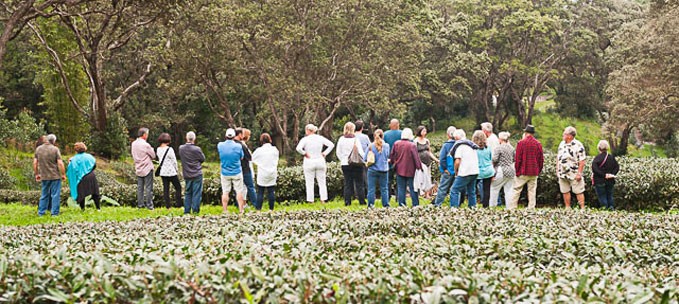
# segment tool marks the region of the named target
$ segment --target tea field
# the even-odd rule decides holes
[[[534,211],[475,210],[426,207],[354,211],[312,211],[249,213],[242,218],[232,215],[148,218],[124,222],[76,223],[0,227],[0,302],[27,302],[206,303],[375,303],[496,303],[594,302],[605,303],[679,303],[679,217],[675,214],[652,214],[543,209]]]

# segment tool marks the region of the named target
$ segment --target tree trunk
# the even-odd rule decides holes
[[[628,152],[627,148],[629,143],[629,138],[631,135],[631,131],[633,130],[633,126],[629,125],[627,125],[623,131],[621,135],[620,140],[613,154],[617,156],[622,156],[627,154]]]
[[[107,121],[106,92],[101,75],[100,66],[97,54],[93,54],[87,58],[91,84],[90,85],[92,104],[92,120],[93,125],[97,131],[102,132],[106,131]]]

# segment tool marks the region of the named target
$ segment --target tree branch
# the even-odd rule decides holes
[[[151,63],[148,63],[146,69],[137,81],[133,83],[125,89],[123,91],[119,96],[119,97],[114,100],[113,107],[114,111],[117,111],[123,104],[124,106],[125,97],[134,89],[142,84],[147,76],[151,73],[151,69],[152,65]]]

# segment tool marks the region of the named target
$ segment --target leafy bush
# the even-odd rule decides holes
[[[0,189],[13,189],[17,181],[14,177],[10,175],[8,171],[0,168]]]
[[[6,109],[0,109],[0,138],[5,146],[15,148],[26,151],[34,149],[36,140],[41,136],[45,134],[44,124],[35,120],[35,119],[28,110],[21,111],[14,120],[9,120],[6,116]]]
[[[119,113],[113,112],[107,120],[107,127],[105,131],[101,132],[97,131],[93,131],[92,139],[92,145],[91,150],[102,156],[109,158],[117,159],[126,153],[129,146],[128,132],[125,126],[126,123]]]
[[[679,297],[679,237],[677,215],[651,215],[620,213],[598,213],[543,209],[534,211],[454,210],[447,208],[420,207],[370,210],[363,212],[331,212],[255,213],[240,217],[233,215],[197,217],[165,217],[124,222],[72,223],[46,226],[0,227],[0,279],[0,299],[6,302],[115,302],[124,303],[139,302],[262,303],[267,302],[302,303],[572,303],[587,302],[610,303],[674,303]]]

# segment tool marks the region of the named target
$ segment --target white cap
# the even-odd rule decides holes
[[[228,130],[227,128],[226,135],[225,133],[227,139],[228,137],[229,139],[234,138],[236,134],[235,135],[235,130],[231,128],[229,128]]]

